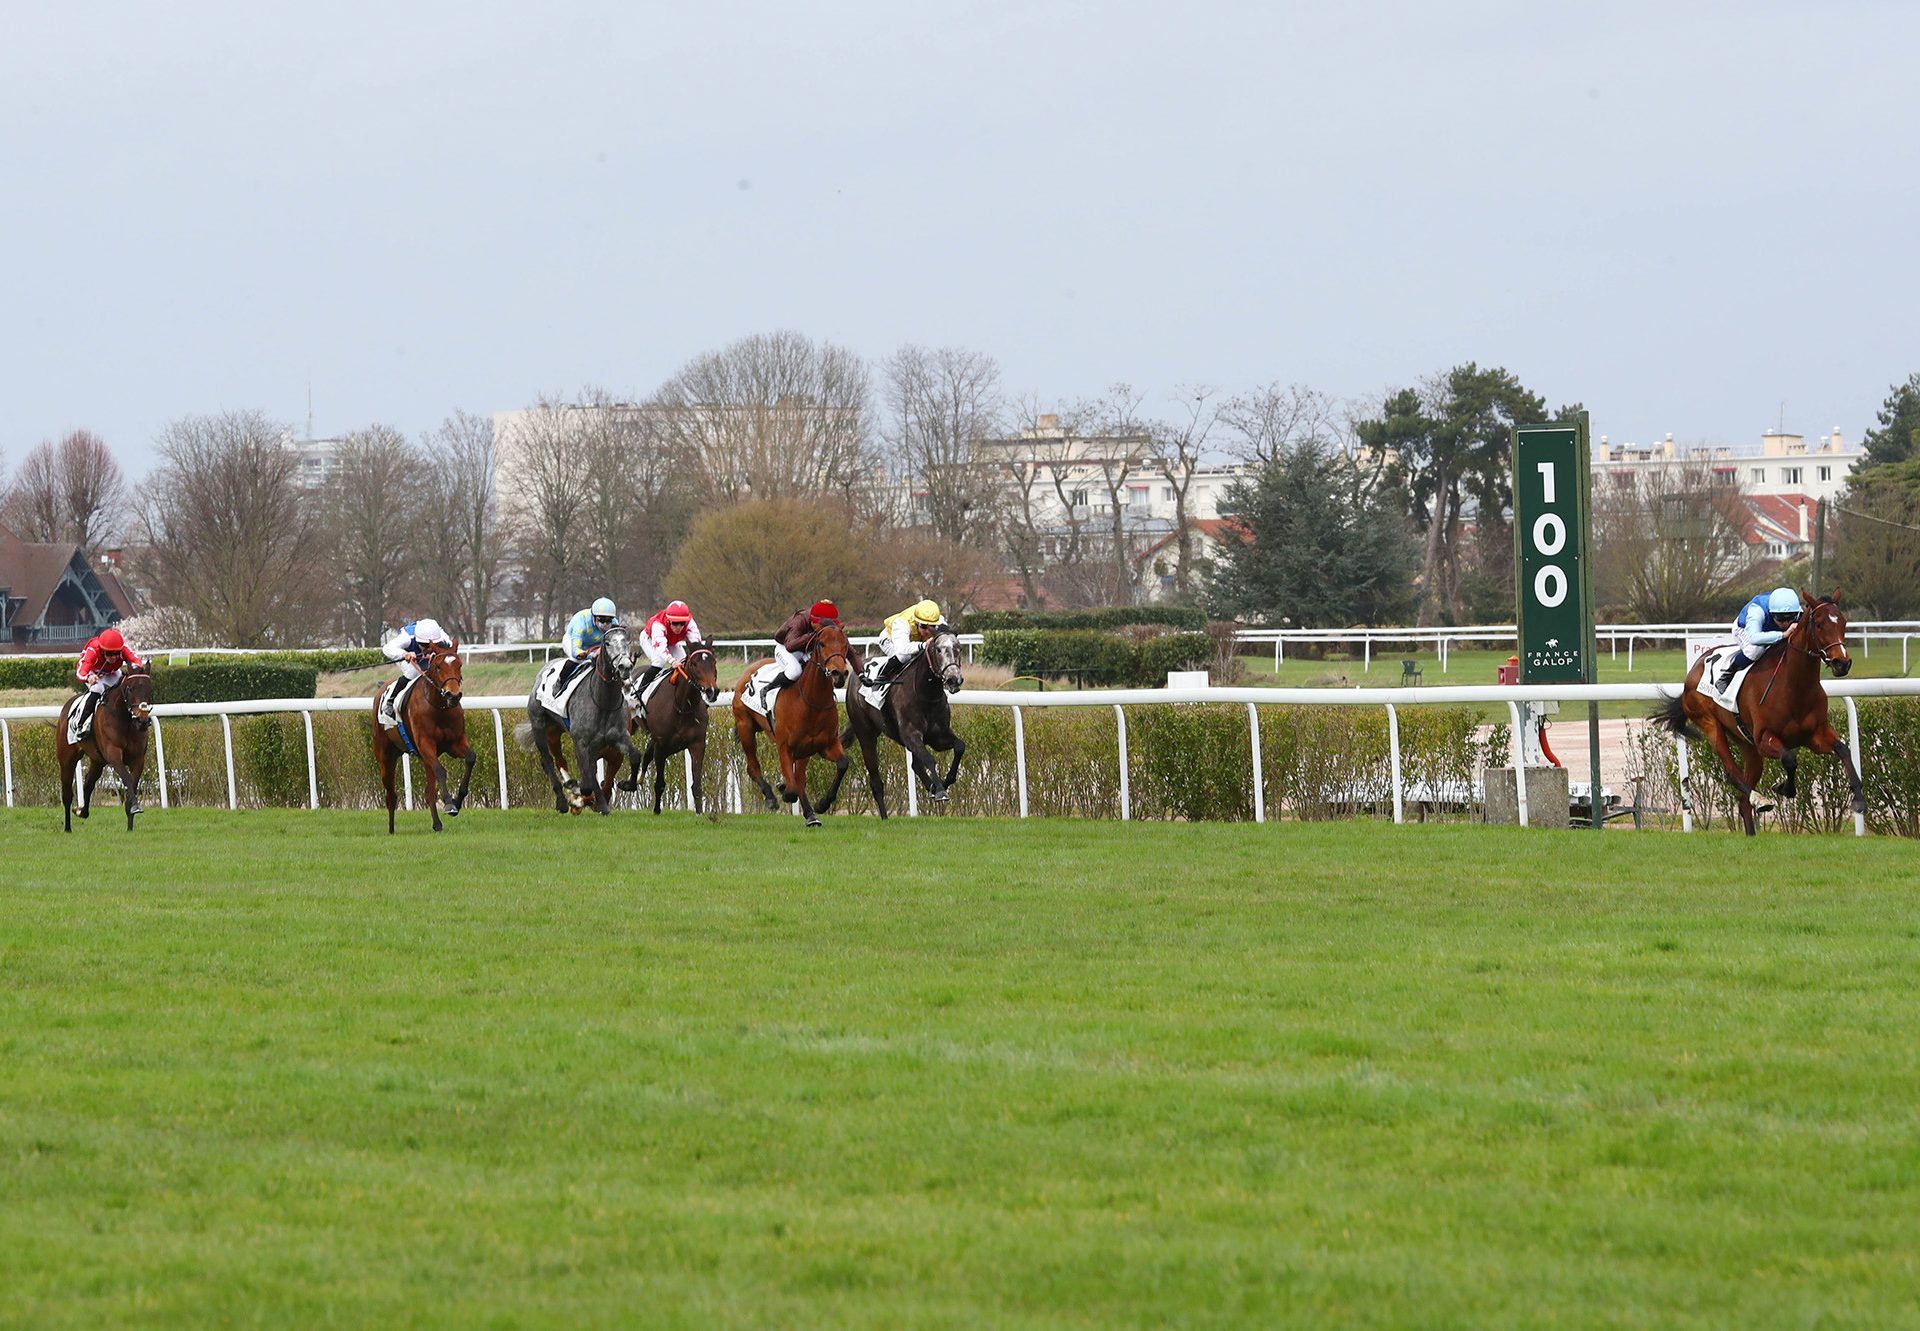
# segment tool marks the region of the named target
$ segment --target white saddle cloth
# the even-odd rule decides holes
[[[778,662],[768,662],[754,672],[748,686],[741,695],[744,705],[751,711],[759,715],[770,716],[780,688],[785,684],[783,672]],[[778,676],[781,682],[767,693],[764,704],[761,697],[763,687]]]
[[[1756,662],[1747,662],[1736,672],[1725,693],[1715,691],[1714,683],[1729,654],[1739,654],[1742,650],[1738,644],[1729,644],[1711,648],[1704,654],[1700,690],[1719,706],[1738,717],[1737,700],[1746,676]]]
[[[590,673],[591,666],[587,665],[577,671],[564,687],[556,691],[555,686],[566,658],[557,658],[544,666],[537,678],[534,693],[535,701],[558,718],[566,719],[568,702],[572,694]]]
[[[402,683],[397,693],[392,696],[391,702],[385,705],[379,713],[379,721],[386,730],[398,730],[399,718],[404,716],[408,697],[424,675]]]

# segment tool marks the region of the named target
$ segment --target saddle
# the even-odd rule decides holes
[[[1758,661],[1748,662],[1737,671],[1724,694],[1716,691],[1713,684],[1729,653],[1737,653],[1741,650],[1737,643],[1712,648],[1703,654],[1703,665],[1699,690],[1724,710],[1738,717],[1738,697],[1747,675]]]
[[[562,687],[557,684],[567,662],[564,657],[549,662],[541,669],[534,687],[534,701],[563,722],[567,717],[570,698],[591,671],[591,664],[583,664]]]
[[[673,674],[675,667],[670,666],[657,672],[649,682],[637,692],[630,692],[627,699],[636,711],[644,711],[650,700],[668,678]]]
[[[751,711],[759,715],[771,718],[772,710],[780,689],[786,685],[780,664],[776,661],[767,663],[754,672],[747,687],[741,694],[742,703]]]
[[[378,715],[379,722],[386,730],[397,731],[401,728],[401,718],[405,716],[406,702],[414,688],[424,676],[389,686]]]
[[[69,711],[66,720],[66,738],[69,745],[79,745],[91,731],[94,717],[97,712],[99,701],[89,692],[78,696]]]

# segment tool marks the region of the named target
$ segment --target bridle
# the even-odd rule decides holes
[[[685,658],[674,663],[669,674],[669,683],[693,682],[693,675],[687,668],[688,663],[703,656],[710,661],[715,661],[713,650],[702,643],[690,648]],[[694,689],[676,707],[677,712],[690,713],[696,710],[699,698],[704,690],[696,683]]]
[[[439,696],[439,706],[444,708],[453,706],[457,700],[448,688],[443,677],[435,672],[440,672],[453,653],[444,651],[430,650],[428,666],[422,673],[427,682]]]
[[[595,651],[595,661],[594,670],[597,677],[604,682],[615,683],[615,678],[603,672],[603,668],[610,660],[609,647],[615,642],[614,633],[619,633],[621,643],[626,643],[627,635],[623,629],[610,629],[599,648]],[[615,664],[614,669],[623,677],[630,672],[631,657],[625,668]]]
[[[120,694],[119,708],[132,724],[141,729],[151,728],[152,720],[151,710],[153,706],[150,695],[145,701],[131,702],[127,686],[135,678],[146,679],[151,686],[151,674],[144,670],[128,670],[123,673],[121,684],[115,687]]]
[[[1786,640],[1793,650],[1812,658],[1816,661],[1830,666],[1850,659],[1846,649],[1843,629],[1841,635],[1832,642],[1817,648],[1793,641],[1791,630]],[[1830,602],[1818,602],[1808,611],[1803,614],[1793,627],[1803,629],[1802,636],[1818,645],[1818,640],[1816,636],[1817,616],[1823,609],[1831,612],[1832,606]],[[1839,651],[1838,659],[1832,654],[1836,647]]]

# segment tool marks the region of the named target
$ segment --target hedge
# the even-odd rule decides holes
[[[312,666],[263,662],[251,657],[222,659],[183,667],[158,666],[154,667],[154,701],[162,703],[198,703],[267,698],[314,698],[319,672]]]
[[[1205,630],[1208,621],[1204,610],[1188,607],[1148,605],[1144,606],[1114,607],[1065,612],[990,611],[966,615],[963,628],[969,632],[1032,629],[1038,630],[1111,629],[1133,626],[1161,626],[1189,630]]]
[[[984,634],[980,660],[1007,667],[1024,676],[1067,676],[1081,683],[1147,687],[1163,684],[1169,670],[1208,669],[1214,662],[1214,645],[1206,633],[1174,633],[1135,643],[1112,633],[1081,629],[1045,630],[993,630]]]
[[[0,656],[0,689],[44,689],[65,687],[76,683],[75,670],[78,656]]]

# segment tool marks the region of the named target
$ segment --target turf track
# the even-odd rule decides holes
[[[131,838],[104,819],[62,838],[55,813],[0,814],[7,864],[0,924],[0,1326],[121,1326],[1895,1326],[1920,1319],[1920,899],[1911,844],[1875,840],[1559,834],[1470,827],[835,821],[810,834],[783,817],[575,819],[475,811],[436,840],[414,825],[392,840],[376,814],[154,812]]]

